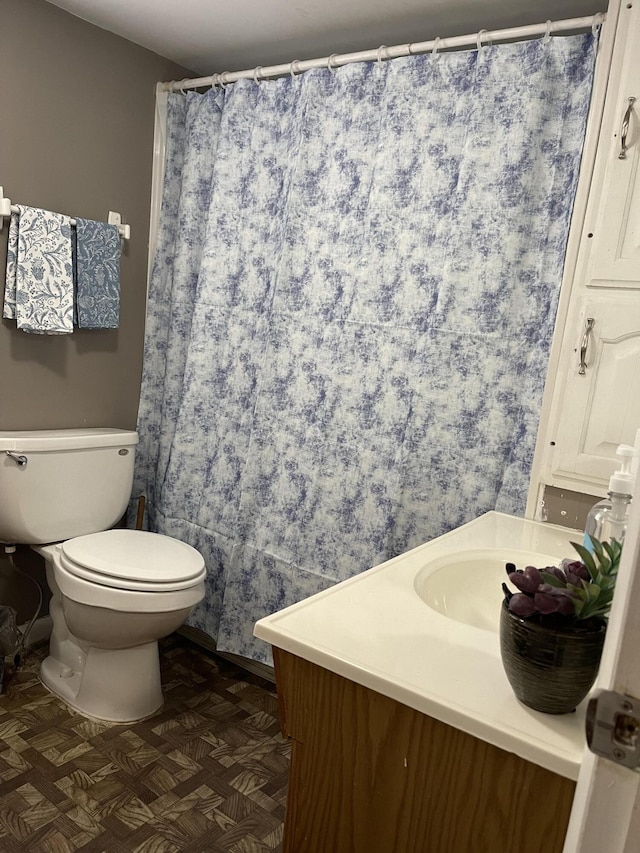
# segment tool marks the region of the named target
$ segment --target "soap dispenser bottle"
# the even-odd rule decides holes
[[[626,530],[635,477],[631,470],[632,459],[636,454],[635,448],[629,445],[620,444],[615,454],[621,459],[620,469],[613,474],[610,479],[607,498],[595,504],[589,512],[586,520],[584,538],[584,546],[593,553],[592,536],[601,542],[615,539],[622,544]]]

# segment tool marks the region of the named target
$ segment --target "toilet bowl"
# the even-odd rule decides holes
[[[112,530],[75,538],[55,545],[32,546],[46,561],[47,579],[52,595],[50,610],[52,622],[49,655],[43,662],[40,673],[43,684],[77,711],[89,717],[112,722],[131,722],[151,715],[163,705],[157,640],[178,629],[204,595],[204,563],[201,555],[187,544],[167,536],[142,531]]]
[[[91,718],[118,723],[134,722],[155,713],[163,704],[157,641],[179,627],[204,595],[205,561],[196,549],[173,537],[139,530],[111,529],[124,513],[131,494],[135,448],[138,438],[135,432],[113,429],[83,429],[0,433],[0,544],[28,544],[45,559],[47,579],[52,595],[50,610],[52,625],[49,652],[41,667],[41,680],[48,689],[80,713]]]

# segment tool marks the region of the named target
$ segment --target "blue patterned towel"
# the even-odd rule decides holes
[[[77,325],[81,328],[119,328],[120,283],[119,279],[120,263],[120,239],[117,226],[101,222],[77,218],[76,225],[77,248],[76,253],[77,275]]]
[[[73,332],[73,281],[71,247],[71,227],[69,217],[56,213],[20,205],[17,213],[12,213],[9,234],[3,317],[16,320],[18,328],[26,332],[45,334],[67,334]]]

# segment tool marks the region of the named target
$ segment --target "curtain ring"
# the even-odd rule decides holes
[[[253,79],[256,85],[260,86],[261,78],[262,66],[258,66],[254,68],[253,73]]]
[[[383,59],[385,58],[383,55],[383,51],[386,51],[387,47],[386,45],[380,45],[378,49],[377,50],[377,63],[379,68],[381,68]]]
[[[228,85],[227,81],[226,76],[229,73],[225,71],[225,72],[220,73],[218,76],[218,82],[220,86],[222,89],[226,89],[227,85]]]
[[[480,53],[482,48],[482,38],[483,34],[487,34],[488,31],[485,29],[480,29],[477,35],[477,49],[478,53]]]
[[[551,39],[551,20],[547,20],[546,23],[545,32],[542,41],[544,45],[548,44]]]
[[[300,60],[294,60],[290,62],[290,76],[293,78],[300,72],[298,71]]]
[[[335,73],[335,67],[333,64],[335,58],[339,55],[334,53],[329,56],[327,62],[327,67],[329,71],[333,74]]]
[[[437,58],[440,43],[441,39],[437,36],[434,41],[434,44],[432,50],[432,56],[434,60]]]
[[[184,78],[176,84],[177,91],[184,95],[185,94],[184,89],[186,82],[188,82],[186,78]]]

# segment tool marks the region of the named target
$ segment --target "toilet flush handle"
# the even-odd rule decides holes
[[[7,450],[5,452],[7,456],[14,460],[19,467],[23,467],[27,465],[28,457],[24,455],[20,454]]]

